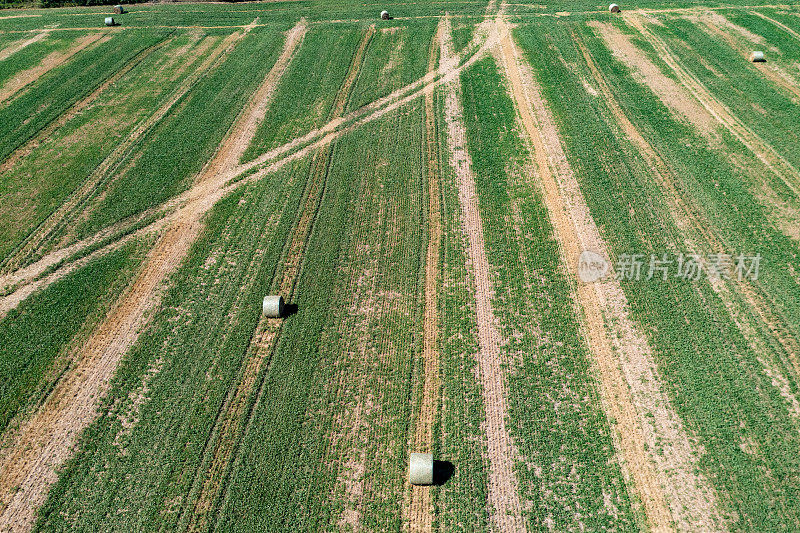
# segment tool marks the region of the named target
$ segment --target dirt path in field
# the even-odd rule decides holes
[[[139,140],[159,122],[211,65],[214,61],[208,61],[199,66],[191,83],[184,83],[170,99],[150,116],[135,127],[89,175],[82,185],[76,190],[15,249],[0,265],[0,272],[9,272],[22,267],[32,254],[38,253],[42,245],[52,237],[54,233],[72,221],[77,213],[85,215],[85,204],[98,188],[129,153]],[[0,173],[11,170],[18,161],[29,154],[50,136],[54,132],[95,102],[99,95],[126,74],[152,52],[168,43],[171,38],[144,50],[117,73],[104,82],[88,96],[75,104],[69,111],[55,120],[29,141],[13,152],[0,167]],[[224,51],[224,42],[212,55],[218,58]]]
[[[49,32],[44,32],[44,31],[37,34],[32,37],[20,40],[9,45],[1,50],[0,51],[0,61],[5,60],[30,45],[40,41],[49,35]]]
[[[65,112],[46,126],[30,139],[12,152],[7,157],[0,165],[0,173],[6,172],[12,169],[23,157],[27,156],[59,128],[64,126],[68,121],[76,117],[84,110],[94,103],[97,98],[110,86],[114,84],[149,55],[156,50],[167,44],[172,39],[166,39],[142,51],[118,71],[102,83],[91,93],[74,104]]]
[[[247,434],[252,423],[252,412],[244,414],[243,409],[235,409],[236,405],[245,405],[245,400],[251,397],[257,387],[256,379],[270,359],[275,349],[283,324],[283,320],[261,317],[248,350],[248,359],[244,376],[232,397],[233,401],[223,409],[223,413],[216,423],[222,425],[223,430],[215,448],[210,468],[197,478],[203,480],[203,487],[190,518],[190,530],[200,529],[209,519],[210,504],[217,500],[224,490],[223,479],[236,457],[236,435]],[[301,270],[306,249],[327,184],[328,170],[334,149],[328,144],[313,156],[296,224],[291,233],[282,257],[282,271],[275,280],[276,293],[282,296],[291,304]],[[362,68],[366,50],[376,31],[374,25],[368,28],[357,47],[347,74],[334,99],[330,117],[335,119],[343,114],[355,83]],[[260,402],[261,394],[259,389],[254,406]]]
[[[497,328],[492,302],[493,294],[490,265],[487,259],[482,220],[479,209],[471,158],[466,146],[467,141],[460,98],[460,83],[456,77],[445,83],[445,117],[450,163],[456,173],[462,216],[462,227],[466,235],[466,249],[474,280],[477,332],[479,348],[476,355],[485,411],[485,425],[489,462],[488,494],[490,522],[496,531],[526,531],[527,525],[523,518],[519,492],[519,485],[515,470],[520,454],[506,427],[508,406],[500,349],[505,340]],[[441,64],[446,65],[453,64],[452,43],[448,24],[441,43]]]
[[[764,14],[757,11],[750,11],[750,14],[757,16],[771,23],[780,28],[788,33],[797,40],[800,41],[800,33],[799,33],[788,26]]]
[[[626,15],[626,20],[640,32],[659,52],[661,57],[674,72],[685,88],[684,95],[696,98],[714,118],[742,142],[762,163],[785,183],[793,192],[798,193],[794,183],[800,182],[800,173],[769,145],[752,132],[722,104],[716,100],[704,86],[682,67],[665,43],[651,32],[637,15]],[[748,283],[739,283],[738,287],[751,310],[770,330],[782,346],[785,354],[796,372],[800,372],[800,345],[783,319],[772,310],[767,298]],[[632,50],[638,64],[647,60],[639,50]],[[620,43],[628,39],[618,34],[615,39]],[[775,198],[774,192],[767,190],[767,197]],[[603,27],[603,31],[613,31],[613,28]]]
[[[599,371],[601,396],[605,411],[615,425],[615,443],[621,453],[623,470],[630,481],[634,492],[643,506],[648,525],[653,531],[665,531],[674,528],[662,482],[662,473],[658,471],[646,447],[655,437],[646,433],[641,420],[649,413],[637,412],[634,396],[643,400],[648,393],[657,396],[650,402],[660,409],[650,413],[653,418],[665,418],[657,423],[681,436],[679,442],[686,439],[660,387],[652,355],[645,339],[635,328],[628,315],[627,302],[618,281],[611,279],[590,284],[576,281],[576,296],[584,314],[583,325],[590,350],[594,357]],[[539,172],[547,207],[570,273],[577,278],[576,268],[581,251],[590,250],[608,258],[606,247],[584,201],[577,181],[563,151],[556,126],[533,75],[521,59],[504,21],[498,18],[503,63],[515,103],[529,139],[533,146],[534,163]],[[606,331],[606,320],[615,327],[613,331]],[[686,457],[684,462],[691,462],[691,457]]]
[[[89,176],[86,182],[44,221],[5,259],[0,264],[0,281],[0,292],[17,285],[23,288],[45,272],[74,254],[107,239],[115,233],[125,233],[124,228],[134,226],[160,209],[151,209],[129,220],[112,225],[92,236],[72,244],[62,247],[23,267],[33,254],[40,253],[40,247],[54,232],[73,221],[75,216],[84,216],[89,209],[85,204],[106,177],[117,169],[122,159],[126,158],[139,140],[161,120],[201,77],[223,58],[230,38],[218,44],[216,37],[207,37],[193,50],[184,56],[186,61],[181,70],[189,67],[211,47],[216,44],[216,48],[191,76],[175,89],[161,107],[139,124],[106,158]],[[0,167],[0,173],[8,163],[23,156],[20,151],[30,152],[46,139],[49,134],[65,124],[94,102],[100,93],[130,70],[127,66],[119,75],[113,76],[94,92],[48,126],[28,143],[12,154],[12,158]],[[18,301],[0,299],[0,319],[9,310],[18,305]],[[165,45],[165,40],[142,52],[141,56]],[[159,222],[149,229],[159,229],[163,225]],[[16,299],[24,299],[27,295],[19,294]],[[131,69],[138,62],[132,62]]]
[[[237,452],[237,437],[247,430],[251,422],[251,413],[246,413],[245,409],[257,386],[257,378],[272,356],[283,325],[283,320],[262,317],[256,329],[249,348],[242,380],[227,399],[216,424],[220,431],[213,449],[209,467],[198,473],[197,481],[201,487],[188,521],[188,530],[204,530],[213,518],[211,513],[223,490],[223,482]],[[288,302],[292,301],[301,270],[306,249],[326,187],[328,170],[333,153],[333,147],[328,145],[313,156],[305,191],[297,222],[289,238],[282,261],[283,269],[276,281],[277,294],[283,295]],[[335,118],[343,114],[363,64],[367,48],[376,31],[374,26],[369,26],[355,52],[348,72],[334,99],[330,117]],[[235,157],[237,161],[247,148],[248,144],[240,145]],[[256,124],[249,128],[252,137],[257,128]],[[297,40],[302,39],[302,35],[298,35]]]
[[[287,34],[286,40],[281,54],[254,95],[250,100],[242,113],[242,119],[235,122],[232,130],[227,138],[219,147],[217,157],[213,158],[207,172],[214,174],[220,174],[226,172],[239,165],[239,161],[263,120],[266,111],[272,101],[279,82],[303,40],[308,27],[306,19],[302,18]]]
[[[438,72],[430,73],[398,90],[339,118],[334,118],[325,125],[272,150],[250,162],[236,166],[226,172],[226,179],[220,179],[221,194],[225,195],[248,183],[256,181],[275,172],[287,164],[300,159],[370,122],[380,119],[423,96],[435,87],[457,78],[462,70],[468,68],[483,56],[497,41],[496,34],[477,32],[472,45],[468,46],[469,52],[446,65],[441,65]],[[97,244],[110,232],[105,229],[97,234],[65,248],[54,250],[23,269],[9,272],[0,277],[0,287],[15,286],[6,296],[0,296],[0,317],[18,305],[34,291],[27,288],[38,275],[69,257]],[[196,191],[188,190],[152,210],[171,212],[188,202]],[[48,276],[47,281],[37,279],[37,289],[43,288],[73,269],[75,265],[70,262],[62,267],[54,276]],[[123,222],[118,225],[121,231],[134,225],[134,221],[130,223]],[[113,243],[102,249],[111,251]],[[252,171],[244,179],[240,176]],[[102,250],[94,255],[98,257]]]
[[[708,12],[695,16],[691,15],[684,17],[703,29],[711,36],[721,39],[731,48],[740,54],[743,60],[749,61],[749,55],[751,51],[766,44],[764,38],[754,34],[745,28],[737,25],[726,18],[721,14],[714,12]],[[784,70],[773,61],[766,62],[753,62],[752,66],[757,69],[776,86],[791,98],[800,97],[800,87],[796,78]]]
[[[0,17],[0,20],[12,19],[21,18],[31,18],[40,17],[43,15],[31,14],[27,14],[25,15],[16,15],[6,16]]]
[[[622,60],[628,67],[638,74],[638,79],[649,87],[656,94],[663,104],[677,113],[679,117],[683,117],[699,131],[710,139],[715,139],[717,132],[718,123],[710,113],[696,101],[688,96],[680,83],[667,76],[634,45],[629,36],[624,34],[612,24],[591,20],[589,24],[604,41],[615,57]]]
[[[0,87],[0,105],[6,105],[22,93],[22,90],[55,68],[60,66],[75,55],[93,45],[99,45],[110,40],[112,36],[99,33],[92,33],[78,38],[65,50],[52,52],[37,65],[19,73]]]
[[[612,25],[590,21],[589,25],[596,29],[597,33],[616,57],[641,77],[641,81],[653,91],[666,106],[695,125],[696,129],[714,145],[720,145],[717,131],[720,126],[728,127],[723,124],[695,99],[688,89],[673,79],[668,77],[640,50],[632,43],[629,36],[622,33]],[[760,188],[760,194],[765,205],[770,211],[777,228],[791,238],[798,240],[800,232],[797,228],[797,213],[791,204],[776,191],[770,180],[766,179],[761,170],[750,173]],[[765,164],[764,159],[758,159]]]
[[[664,476],[664,484],[670,496],[670,507],[679,530],[720,529],[724,523],[715,494],[707,479],[699,473],[698,454],[693,448],[679,424],[672,422],[666,425],[674,415],[673,409],[665,395],[659,391],[646,390],[655,384],[649,383],[640,390],[632,389],[638,412],[662,412],[653,420],[654,426],[648,432],[657,438],[658,442],[647,441],[649,446],[663,446],[664,453],[653,455],[662,472],[674,471],[679,475]],[[725,247],[710,233],[710,223],[704,219],[698,209],[684,200],[668,166],[629,119],[616,99],[614,92],[602,75],[586,47],[577,35],[573,33],[573,38],[577,44],[605,101],[619,126],[646,161],[663,192],[671,213],[679,228],[687,232],[685,243],[690,249],[701,249],[688,235],[697,235],[716,251],[723,252]],[[645,377],[628,375],[628,380]]]
[[[425,260],[423,333],[422,357],[423,361],[423,391],[412,442],[412,452],[432,453],[433,429],[439,404],[440,387],[439,376],[439,274],[441,231],[441,214],[439,176],[439,143],[435,110],[435,92],[432,87],[424,96],[425,108],[425,138],[427,213],[428,239]],[[410,532],[432,531],[433,509],[430,487],[412,486],[408,514]],[[430,47],[427,69],[429,73],[436,69],[443,35],[450,29],[445,19],[441,19]]]
[[[95,418],[97,405],[104,394],[121,358],[136,341],[159,302],[168,276],[177,269],[202,230],[202,217],[221,197],[226,176],[200,172],[185,204],[177,211],[173,222],[145,259],[143,268],[115,306],[74,357],[74,367],[56,386],[41,408],[8,439],[8,445],[0,453],[0,530],[25,531],[31,529],[37,508],[45,501],[49,487],[57,478],[57,469],[70,457],[80,434]],[[231,51],[248,31],[235,33],[237,37],[228,43]]]
[[[45,288],[94,260],[118,249],[131,241],[160,231],[175,219],[176,211],[139,229],[132,231],[126,231],[144,217],[138,217],[130,223],[119,227],[113,226],[91,237],[47,255],[44,259],[16,272],[12,275],[0,277],[0,291],[6,290],[12,292],[0,298],[0,320],[38,290]],[[99,247],[94,251],[74,260],[68,261],[70,257],[108,240],[107,244]],[[117,238],[112,237],[117,234],[121,235]],[[67,262],[62,266],[58,266],[63,262]]]
[[[583,43],[575,37],[597,84],[617,122],[647,162],[663,192],[673,218],[680,229],[686,231],[684,243],[688,249],[705,250],[726,254],[727,249],[712,223],[703,213],[701,208],[677,185],[677,181],[669,167],[628,118]],[[772,383],[778,387],[788,403],[790,410],[794,411],[797,400],[779,384],[788,381],[775,364],[770,362],[772,350],[759,335],[762,326],[766,327],[782,348],[781,357],[790,364],[796,377],[800,377],[800,347],[787,325],[776,315],[767,301],[757,288],[749,280],[736,278],[729,280],[712,280],[711,286],[725,304],[732,319],[747,340],[753,350],[760,355],[760,361],[769,375],[779,377]]]
[[[639,13],[625,12],[623,17],[627,24],[636,29],[655,49],[661,58],[673,72],[681,84],[707,111],[711,115],[744,145],[777,176],[781,179],[784,183],[796,196],[800,196],[800,172],[768,144],[746,126],[694,76],[686,69],[664,41],[650,30],[645,19]],[[602,26],[604,31],[610,29],[616,33],[615,40],[619,42],[629,42],[629,38],[611,26],[606,24]],[[639,65],[652,64],[647,60],[642,52],[636,49],[631,57]]]

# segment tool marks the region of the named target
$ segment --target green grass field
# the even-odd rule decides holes
[[[110,6],[0,9],[0,531],[356,531],[681,530],[791,531],[800,528],[800,290],[800,67],[800,7],[745,3],[636,1],[614,14],[593,2],[449,2],[373,4],[300,0],[283,2],[131,4],[113,28],[102,25]],[[408,482],[409,453],[422,451],[436,459],[433,486],[413,486]],[[585,279],[578,256],[589,250],[609,267],[599,279]],[[280,320],[261,315],[265,294],[282,294],[289,310]],[[758,255],[758,273],[735,271],[737,257]],[[677,268],[697,253],[697,277],[679,276]],[[713,254],[727,258],[724,275],[713,277]],[[641,259],[639,276],[624,268],[631,256]],[[752,49],[765,52],[765,64],[747,60]],[[670,271],[652,271],[651,255]]]

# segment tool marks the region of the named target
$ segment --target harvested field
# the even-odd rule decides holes
[[[791,5],[640,1],[613,15],[596,5],[456,0],[367,4],[346,0],[328,5],[300,2],[131,4],[114,28],[102,26],[107,7],[9,10],[0,16],[0,370],[0,480],[0,531],[729,531],[771,531],[800,529],[800,273],[797,244],[800,239],[800,9]],[[411,452],[434,454],[433,485],[410,485],[408,469]],[[283,296],[287,310],[281,318],[262,316],[261,301],[269,293]],[[764,51],[764,63],[748,61],[753,50]]]

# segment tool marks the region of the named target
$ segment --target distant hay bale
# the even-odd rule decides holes
[[[105,20],[105,25],[108,26],[115,26],[116,24],[113,17],[106,17]]]
[[[115,5],[113,8],[114,13],[117,14],[122,14],[125,12],[123,6],[121,5]]]
[[[763,51],[753,51],[750,55],[750,61],[753,62],[766,62]]]
[[[390,18],[388,11],[385,10],[380,13],[380,18],[383,20],[389,20]]]
[[[271,318],[281,318],[284,313],[284,301],[282,296],[274,295],[268,295],[264,297],[262,305],[262,311],[265,316]]]
[[[618,13],[620,12],[620,8],[617,4],[613,3],[609,5],[609,11],[612,13]]]
[[[409,458],[409,480],[412,485],[433,485],[433,465],[434,467],[433,455],[428,453],[421,453],[411,452]]]

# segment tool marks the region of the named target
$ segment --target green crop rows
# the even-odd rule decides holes
[[[739,528],[768,529],[799,520],[795,509],[787,505],[786,494],[795,490],[798,467],[792,453],[797,429],[778,390],[774,387],[723,304],[706,283],[643,281],[622,283],[636,321],[648,335],[677,410],[700,439],[706,451],[701,463],[724,499],[730,517],[738,517]],[[666,220],[644,166],[628,143],[608,124],[601,101],[585,92],[577,75],[540,52],[553,45],[567,62],[578,62],[579,53],[567,29],[528,25],[517,34],[541,80],[563,132],[569,156],[578,175],[593,216],[615,254],[661,252],[683,248],[674,221]],[[791,244],[766,222],[767,218],[747,190],[747,178],[729,164],[723,151],[712,149],[707,142],[674,117],[646,88],[635,82],[623,65],[616,61],[588,27],[578,28],[611,85],[617,88],[621,104],[689,189],[709,208],[709,218],[719,220],[721,233],[730,239],[730,246],[761,251],[770,257],[763,276],[773,280],[785,275]],[[761,453],[751,456],[741,444],[751,438]],[[796,292],[787,281],[774,289]],[[730,136],[725,141],[736,146]]]
[[[571,215],[551,221],[554,194],[532,150],[502,55],[488,49],[456,73],[437,71],[428,86],[420,83],[439,56],[438,27],[447,12],[456,65],[465,65],[502,15],[551,112],[565,156],[613,263],[625,254],[760,253],[760,279],[747,283],[649,279],[620,281],[632,323],[648,342],[661,387],[694,454],[692,466],[713,494],[713,507],[731,531],[800,530],[800,251],[800,202],[790,180],[800,185],[800,98],[800,39],[761,14],[800,32],[797,8],[642,0],[634,6],[655,11],[614,16],[591,2],[396,1],[386,5],[394,20],[379,20],[380,5],[347,0],[299,2],[132,4],[115,29],[102,26],[108,6],[0,10],[0,52],[45,30],[43,37],[0,62],[0,87],[95,33],[104,36],[29,83],[0,107],[0,304],[0,322],[0,531],[7,522],[6,503],[27,504],[26,484],[46,478],[32,528],[37,531],[403,531],[416,528],[415,505],[426,495],[424,513],[437,531],[484,531],[497,525],[498,475],[517,485],[521,518],[531,530],[647,530],[649,516],[608,404],[608,383],[585,323],[589,310],[563,254],[574,246],[564,228]],[[93,368],[83,346],[119,315],[142,325],[118,359],[111,383],[98,385],[91,400],[60,398],[62,404],[97,410],[96,419],[75,421],[80,432],[75,450],[61,450],[65,464],[38,465],[36,433],[23,451],[16,440],[39,413],[61,414],[47,402],[77,367]],[[498,335],[501,388],[487,381],[479,347],[480,293],[468,237],[475,229],[462,213],[464,184],[450,163],[461,148],[469,153],[488,269],[491,318]],[[721,122],[705,131],[682,115],[632,63],[651,62],[681,90],[685,71],[714,101],[691,103],[721,106],[790,170],[781,175]],[[426,446],[453,469],[438,487],[412,488],[407,481],[408,457],[425,423],[433,438]],[[280,56],[290,28],[306,31],[251,129],[235,127]],[[500,389],[508,441],[519,456],[502,465],[484,402]],[[233,134],[245,169],[197,181]],[[671,476],[669,438],[654,424],[650,466],[655,475]],[[261,317],[261,298],[281,291],[292,309],[281,321]],[[433,355],[426,351],[426,293],[436,290],[438,329]],[[764,40],[726,26],[731,42],[714,35],[709,9]],[[452,89],[461,100],[465,138],[452,140]],[[431,243],[438,242],[437,285],[430,287],[426,261]],[[741,52],[759,44],[770,58],[755,66]],[[612,356],[624,326],[605,319]],[[438,379],[426,389],[430,357],[437,357]],[[657,50],[662,42],[684,70],[672,67]],[[675,479],[663,484],[668,511],[678,515],[668,493]],[[624,40],[612,44],[602,29],[620,31]],[[16,468],[34,475],[6,484]],[[15,451],[32,462],[5,465]],[[421,413],[433,391],[433,416]],[[440,196],[431,203],[432,173]]]
[[[569,286],[540,192],[523,167],[527,152],[516,131],[513,105],[494,62],[487,57],[464,75],[464,109],[468,130],[468,144],[472,156],[490,263],[496,271],[495,292],[496,315],[506,338],[513,339],[504,347],[503,356],[509,368],[509,422],[525,464],[518,464],[521,497],[534,503],[527,519],[533,528],[545,528],[549,522],[558,530],[577,529],[579,522],[592,531],[606,528],[635,529],[629,499],[614,453],[607,421],[602,412],[586,346],[582,343]]]

